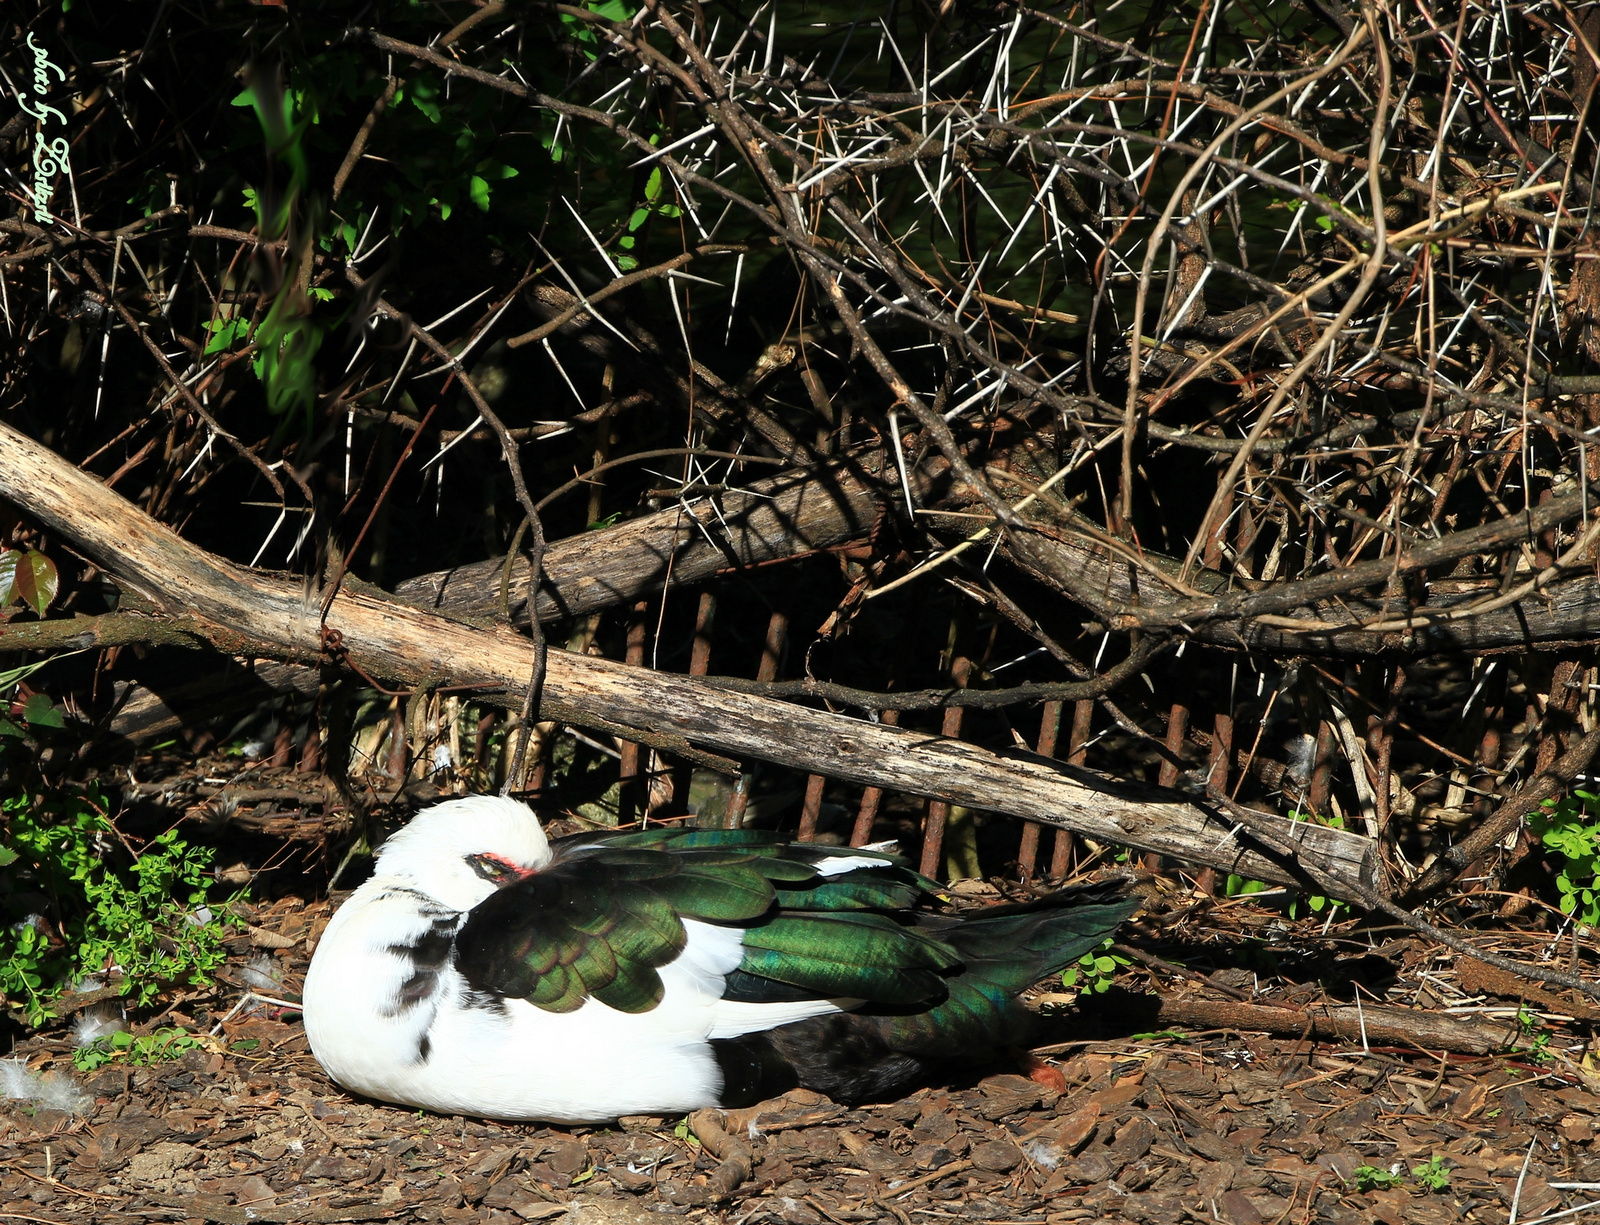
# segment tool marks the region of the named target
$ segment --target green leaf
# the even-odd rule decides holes
[[[635,231],[641,227],[648,218],[650,214],[650,210],[642,207],[634,210],[629,219],[628,224],[629,231]]]
[[[7,549],[0,552],[0,607],[7,605],[15,598],[15,577],[22,554],[16,551]]]
[[[472,175],[469,180],[469,195],[473,203],[482,211],[488,211],[490,206],[490,190],[488,182],[483,178],[477,175]]]
[[[59,588],[59,576],[55,564],[36,550],[29,549],[17,566],[14,582],[14,593],[39,616],[43,617],[49,605],[55,597]]]
[[[0,846],[0,867],[4,867],[14,863],[19,859],[19,855],[16,851],[4,846]]]
[[[230,350],[236,342],[246,337],[249,331],[249,320],[240,316],[225,320],[209,320],[205,326],[212,334],[205,346],[204,353],[209,355]]]
[[[45,694],[34,694],[24,703],[22,717],[30,725],[57,728],[64,728],[65,724],[61,712]]]
[[[433,99],[438,95],[438,90],[425,82],[419,82],[413,85],[411,103],[433,123],[439,123],[442,118],[442,112],[438,104]]]

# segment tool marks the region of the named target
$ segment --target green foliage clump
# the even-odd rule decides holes
[[[1401,1175],[1396,1171],[1366,1164],[1355,1167],[1352,1174],[1358,1189],[1363,1191],[1387,1189],[1396,1185],[1401,1181]]]
[[[7,621],[15,611],[12,606],[18,604],[42,618],[59,591],[60,581],[57,567],[47,556],[35,549],[18,550],[0,548],[0,623]],[[50,661],[41,660],[0,672],[0,736],[23,738],[28,734],[17,720],[27,725],[28,729],[64,727],[63,715],[47,695],[21,691],[22,682]],[[9,862],[0,852],[0,867]]]
[[[644,192],[645,203],[633,209],[627,223],[627,233],[618,238],[617,245],[626,251],[634,250],[637,233],[654,213],[670,220],[682,216],[681,208],[662,197],[664,184],[662,173],[659,167],[652,170],[646,181]],[[630,271],[638,266],[638,260],[631,255],[623,254],[616,258],[617,267],[623,271]],[[656,143],[659,137],[652,137],[652,143]]]
[[[1586,791],[1575,790],[1559,801],[1549,800],[1529,818],[1531,830],[1546,848],[1560,856],[1562,862],[1556,873],[1560,909],[1582,926],[1600,927],[1600,797]]]
[[[1551,1034],[1540,1016],[1525,1006],[1519,1007],[1517,1018],[1522,1043],[1516,1053],[1536,1064],[1544,1064],[1555,1058],[1555,1052],[1550,1049]]]
[[[1225,892],[1228,897],[1247,896],[1267,891],[1273,888],[1264,882],[1245,878],[1236,874],[1228,874],[1225,883]],[[1317,915],[1328,909],[1330,917],[1336,916],[1339,908],[1345,904],[1321,895],[1310,894],[1304,898],[1311,912]],[[1294,821],[1312,821],[1330,828],[1344,829],[1344,820],[1336,816],[1320,817],[1297,810],[1290,813],[1290,819]],[[1291,892],[1288,912],[1291,919],[1296,918],[1302,895],[1297,892]]]
[[[25,738],[29,731],[44,727],[60,729],[65,726],[63,715],[47,695],[40,693],[21,695],[19,689],[22,681],[50,661],[42,660],[31,664],[0,672],[0,736]],[[10,862],[0,847],[0,867]],[[17,718],[27,725],[27,731],[15,721]]]
[[[186,843],[172,829],[151,840],[131,863],[117,864],[120,847],[96,794],[15,794],[0,804],[5,823],[0,842],[0,861],[10,865],[10,875],[26,892],[42,896],[56,912],[63,941],[53,943],[40,924],[15,914],[0,932],[0,995],[35,1026],[54,1016],[50,1002],[71,980],[91,974],[120,971],[123,991],[136,1005],[148,1004],[168,982],[204,985],[226,958],[225,937],[240,922],[222,903],[214,911],[207,903],[213,884],[211,849]]]
[[[310,243],[319,228],[323,209],[306,192],[310,175],[304,141],[305,132],[318,118],[313,100],[299,91],[282,91],[275,80],[257,72],[232,104],[253,107],[265,138],[270,169],[288,178],[278,189],[247,189],[246,200],[255,208],[258,233],[269,242],[287,238],[287,258],[281,267],[271,257],[258,260],[256,274],[270,304],[251,334],[238,318],[208,322],[212,335],[205,348],[208,353],[225,350],[248,333],[256,348],[251,367],[265,389],[268,409],[277,416],[303,413],[308,431],[316,395],[315,357],[325,336],[325,326],[312,315],[314,298],[301,284],[302,272],[309,275]]]
[[[1436,1154],[1428,1161],[1413,1167],[1411,1171],[1412,1177],[1423,1187],[1433,1192],[1442,1192],[1450,1186],[1450,1170],[1440,1155]]]
[[[1404,1180],[1400,1164],[1386,1168],[1365,1164],[1355,1167],[1351,1176],[1360,1191],[1386,1190],[1400,1185]],[[1436,1154],[1427,1161],[1413,1166],[1410,1172],[1411,1177],[1421,1189],[1436,1193],[1449,1189],[1451,1170],[1441,1155]]]
[[[43,553],[31,548],[26,550],[0,549],[0,620],[9,619],[11,604],[18,603],[42,618],[59,589],[59,576],[56,565]]]
[[[1082,955],[1077,965],[1070,967],[1062,973],[1061,978],[1064,987],[1102,993],[1108,990],[1113,983],[1118,970],[1129,965],[1128,959],[1107,951],[1114,942],[1108,937],[1098,949]]]
[[[73,1061],[78,1071],[89,1072],[115,1061],[147,1066],[175,1059],[187,1051],[205,1046],[203,1039],[181,1028],[167,1027],[148,1034],[136,1035],[125,1031],[102,1037],[74,1052]]]

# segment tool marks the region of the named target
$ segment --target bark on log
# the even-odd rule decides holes
[[[1158,999],[1155,1022],[1196,1028],[1253,1030],[1289,1036],[1345,1040],[1377,1045],[1453,1051],[1481,1055],[1509,1048],[1519,1034],[1515,1024],[1454,1017],[1441,1013],[1383,1005],[1322,1005],[1301,1009],[1166,996]]]
[[[1299,885],[1294,864],[1278,853],[1254,846],[1233,821],[1161,788],[1102,779],[1088,771],[1014,750],[996,754],[979,746],[716,688],[698,679],[660,673],[553,649],[545,681],[543,716],[575,724],[621,724],[808,772],[1005,813],[1266,881]],[[347,580],[323,623],[318,614],[323,596],[312,586],[244,569],[197,548],[31,438],[0,422],[0,497],[65,537],[123,582],[175,616],[188,615],[221,650],[309,663],[332,651],[371,674],[420,686],[471,685],[519,702],[530,672],[532,644],[509,628],[461,624]],[[1343,831],[1270,817],[1271,828],[1330,876],[1371,887],[1377,874],[1373,843]]]
[[[869,534],[878,516],[882,452],[864,450],[820,467],[797,469],[707,498],[672,507],[602,531],[586,533],[550,544],[545,552],[538,608],[542,622],[586,613],[639,599],[669,584],[688,587],[724,569],[792,557]],[[503,560],[491,559],[405,580],[395,589],[404,600],[460,616],[491,617],[499,615]],[[520,556],[514,561],[510,587],[512,621],[527,624],[528,561]]]

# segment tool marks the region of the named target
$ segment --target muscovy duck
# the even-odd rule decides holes
[[[371,1097],[437,1112],[574,1123],[747,1104],[800,1085],[848,1103],[899,1097],[950,1062],[993,1061],[1026,1045],[1033,1016],[1016,997],[1097,946],[1139,905],[1114,884],[1084,886],[963,919],[924,908],[939,886],[882,851],[792,843],[774,832],[666,827],[639,832],[587,833],[550,840],[527,805],[480,795],[428,808],[383,844],[372,876],[340,906],[316,947],[302,996],[311,1051],[334,1081]]]

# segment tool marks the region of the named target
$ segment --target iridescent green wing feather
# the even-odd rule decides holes
[[[933,917],[931,934],[954,949],[961,962],[961,972],[946,980],[948,996],[929,1009],[870,1018],[891,1048],[944,1058],[972,1058],[999,1052],[1026,1039],[1033,1017],[1016,998],[1032,984],[1062,971],[1116,930],[1139,907],[1139,899],[1122,896],[1119,883],[1076,887],[1017,907],[999,907],[965,920]]]
[[[746,930],[740,974],[800,988],[818,998],[854,998],[896,1008],[927,1007],[945,997],[945,976],[961,969],[961,958],[951,946],[933,936],[883,915],[853,910],[837,912],[781,912],[771,920]],[[754,983],[737,983],[746,999],[756,993]]]
[[[526,1000],[550,1012],[571,1012],[591,996],[624,1012],[648,1012],[663,995],[658,969],[674,960],[687,944],[683,919],[747,927],[747,953],[731,992],[736,998],[853,997],[899,1006],[924,1005],[943,998],[943,977],[960,965],[949,946],[879,912],[907,910],[937,886],[892,857],[869,851],[791,844],[775,834],[752,830],[662,829],[634,833],[582,835],[554,841],[555,859],[546,869],[497,892],[472,912],[458,937],[458,967],[474,988]]]
[[[754,858],[718,849],[677,854],[628,847],[584,849],[517,883],[501,889],[472,911],[458,936],[458,968],[475,989],[523,999],[551,1012],[571,1012],[591,996],[624,1012],[646,1012],[660,1001],[663,987],[656,969],[673,961],[686,947],[684,917],[730,924],[758,919],[772,908],[775,894],[772,884],[750,865]]]

